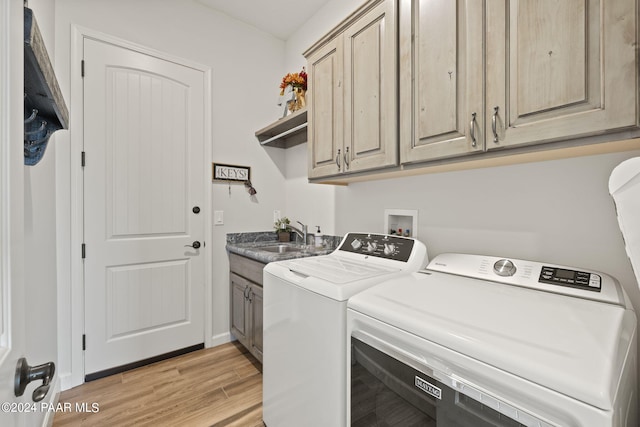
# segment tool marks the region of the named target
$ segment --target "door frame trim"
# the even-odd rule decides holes
[[[70,76],[70,142],[70,155],[68,168],[70,172],[70,280],[69,298],[60,298],[59,312],[69,309],[71,328],[59,326],[59,342],[70,344],[70,349],[59,351],[60,360],[67,356],[68,360],[59,361],[70,368],[70,373],[61,372],[62,386],[63,390],[82,384],[85,376],[84,361],[84,352],[82,348],[82,336],[84,332],[84,272],[81,248],[84,238],[83,209],[83,174],[80,160],[84,139],[84,115],[83,82],[80,64],[83,57],[83,43],[86,38],[110,44],[194,69],[203,73],[204,82],[204,171],[210,171],[212,151],[212,124],[211,67],[201,64],[84,27],[72,25],[71,31]],[[205,347],[213,346],[212,303],[212,243],[202,249],[204,260],[204,323],[204,338]],[[209,174],[205,173],[202,179],[206,181],[205,190],[204,229],[205,241],[212,236],[212,223],[208,220],[212,202],[212,197],[209,185]]]

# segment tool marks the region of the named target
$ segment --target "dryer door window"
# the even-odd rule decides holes
[[[352,337],[351,390],[351,426],[364,427],[372,426],[435,427],[519,427],[524,425],[507,416],[487,406],[435,379]]]

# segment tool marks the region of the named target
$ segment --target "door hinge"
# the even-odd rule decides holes
[[[81,60],[81,77],[84,77],[85,75],[85,61],[83,60]]]
[[[83,334],[82,339],[82,349],[83,351],[86,350],[86,334]]]
[[[81,167],[85,167],[86,156],[84,151],[82,151],[81,154]]]
[[[82,258],[83,259],[87,258],[86,257],[86,244],[83,243],[81,248]]]

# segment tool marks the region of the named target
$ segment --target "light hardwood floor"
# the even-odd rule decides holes
[[[60,404],[71,404],[71,412],[56,412],[53,427],[74,426],[215,426],[262,427],[262,375],[259,369],[259,364],[240,344],[228,343],[214,348],[201,350],[143,367],[90,382],[61,393]],[[76,404],[86,404],[87,412],[76,412]],[[93,404],[97,404],[99,411],[90,413]]]

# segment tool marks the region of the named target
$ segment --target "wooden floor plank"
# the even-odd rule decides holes
[[[223,427],[262,427],[262,376],[259,362],[237,343],[229,343],[209,349],[200,350],[146,366],[93,381],[63,392],[60,396],[60,404],[71,404],[72,411],[55,413],[53,427],[80,426],[154,426]],[[91,408],[95,402],[100,410],[94,413],[77,411],[76,404]]]

